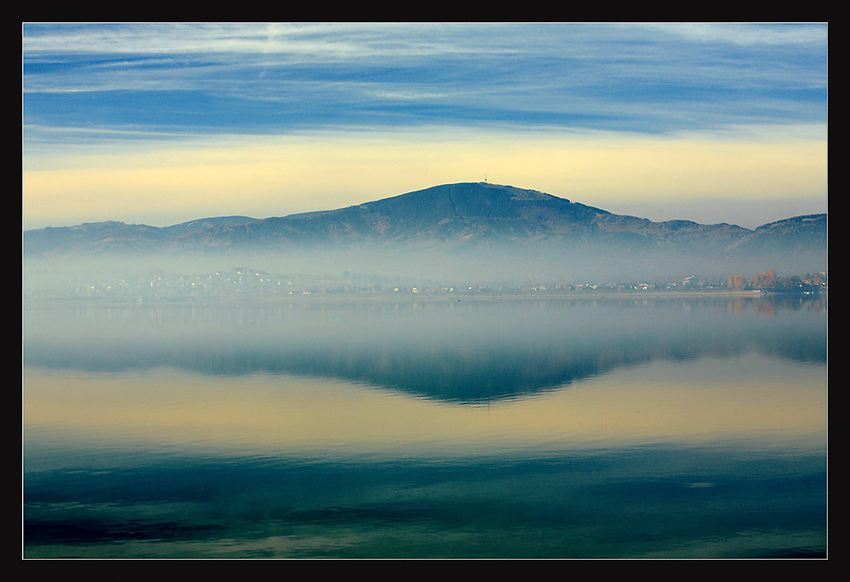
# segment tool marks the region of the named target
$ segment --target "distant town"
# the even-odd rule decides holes
[[[823,272],[781,277],[770,271],[753,275],[735,274],[721,279],[690,276],[668,281],[637,281],[616,283],[537,281],[522,285],[509,286],[499,285],[441,284],[415,283],[398,278],[384,278],[345,271],[338,276],[308,277],[275,274],[247,267],[236,267],[201,275],[181,274],[163,271],[153,271],[145,275],[112,277],[105,274],[101,280],[71,281],[45,286],[24,287],[24,298],[29,300],[66,298],[113,300],[138,303],[256,298],[357,296],[362,297],[400,297],[404,296],[445,297],[520,295],[596,294],[609,293],[660,293],[693,292],[705,293],[736,292],[820,295],[828,292],[827,274]]]

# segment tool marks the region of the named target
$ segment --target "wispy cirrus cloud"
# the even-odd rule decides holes
[[[242,116],[245,131],[253,131],[252,120],[261,116],[269,126],[285,131],[292,123],[286,109],[297,112],[302,124],[362,124],[364,120],[384,124],[453,123],[510,123],[546,126],[673,130],[698,125],[772,120],[810,122],[822,113],[825,87],[825,29],[820,26],[745,26],[665,25],[645,26],[565,24],[171,24],[116,25],[26,25],[24,31],[24,86],[28,114],[58,125],[89,105],[102,106],[99,93],[109,93],[115,123],[136,122],[140,95],[157,96],[146,103],[154,114],[158,104],[166,126],[174,100],[167,92],[195,100],[194,115],[186,117],[186,126],[233,127],[215,108],[217,103]],[[39,96],[85,91],[92,101],[70,100],[62,107],[39,102]],[[153,128],[158,120],[151,114],[143,122]]]

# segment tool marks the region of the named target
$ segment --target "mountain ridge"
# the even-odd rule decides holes
[[[202,218],[166,227],[156,227],[112,221],[23,231],[24,257],[98,256],[142,253],[171,255],[244,252],[295,252],[307,249],[341,250],[346,249],[438,252],[439,256],[497,261],[502,257],[539,259],[546,254],[554,260],[591,262],[595,259],[626,264],[632,258],[650,261],[687,260],[710,257],[714,261],[754,256],[758,263],[791,263],[793,258],[825,270],[827,214],[795,216],[750,229],[728,223],[706,224],[680,219],[656,222],[646,218],[618,214],[539,191],[483,182],[463,182],[436,186],[340,208],[264,218],[237,216]]]

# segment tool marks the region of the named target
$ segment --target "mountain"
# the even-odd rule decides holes
[[[538,191],[487,183],[458,183],[438,186],[344,208],[260,219],[241,216],[201,219],[164,228],[109,222],[25,231],[23,239],[24,257],[127,256],[138,254],[174,256],[251,253],[279,254],[314,252],[349,252],[363,260],[370,255],[395,258],[398,263],[427,256],[430,265],[453,262],[468,269],[473,261],[491,270],[515,268],[570,272],[606,269],[625,274],[629,271],[693,271],[697,262],[730,268],[826,270],[826,214],[802,216],[767,224],[753,230],[729,224],[706,225],[684,220],[656,222],[638,217],[620,215]]]

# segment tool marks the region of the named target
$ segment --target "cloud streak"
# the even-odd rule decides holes
[[[220,25],[139,24],[90,26],[30,25],[24,28],[25,114],[57,125],[90,122],[103,126],[135,122],[151,128],[177,126],[215,130],[228,122],[216,105],[238,117],[240,131],[254,132],[262,125],[284,132],[299,120],[299,127],[377,124],[492,123],[611,129],[617,127],[646,131],[673,131],[693,126],[769,119],[809,123],[822,117],[825,86],[825,27],[765,27],[643,26],[438,24]],[[73,113],[89,105],[101,105],[109,98],[112,117],[73,119]],[[135,105],[156,102],[158,116],[139,117]],[[179,123],[170,115],[181,103],[187,110]],[[63,108],[45,96],[64,95]]]

